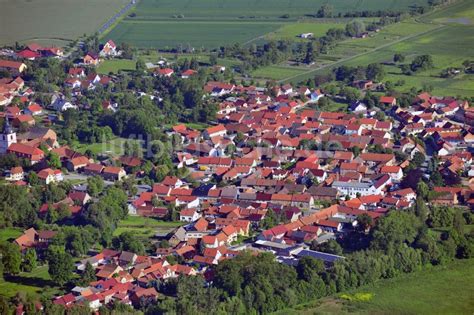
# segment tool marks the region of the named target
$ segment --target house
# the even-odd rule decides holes
[[[7,171],[7,174],[5,178],[8,181],[19,181],[24,179],[25,178],[25,174],[23,168],[21,167],[12,167],[8,173]]]
[[[357,113],[358,112],[366,112],[368,108],[366,104],[360,101],[356,101],[352,103],[349,108],[350,111],[353,112]]]
[[[74,78],[82,78],[86,76],[86,74],[84,68],[78,67],[71,67],[68,72],[69,77]]]
[[[182,210],[180,213],[180,221],[185,222],[194,222],[201,218],[201,214],[194,208],[189,208]]]
[[[389,166],[385,165],[387,166],[382,166],[381,170],[380,168],[380,173],[383,174],[387,174],[391,177],[392,181],[401,181],[401,180],[403,177],[403,172],[401,167],[397,166]]]
[[[26,114],[22,114],[20,115],[19,115],[13,119],[12,124],[15,127],[19,128],[23,126],[34,126],[36,122],[33,116]]]
[[[43,112],[43,108],[39,105],[36,103],[32,103],[25,109],[25,113],[30,115],[33,116],[41,115]]]
[[[71,102],[67,101],[63,95],[56,95],[56,94],[52,96],[50,107],[55,110],[58,111],[62,112],[67,110],[70,109],[77,109],[77,106],[72,104]]]
[[[156,76],[166,77],[170,77],[174,74],[174,70],[170,68],[158,68],[154,71]]]
[[[97,175],[101,175],[104,168],[103,164],[91,163],[84,167],[84,171],[83,169],[85,175],[90,175],[92,176]]]
[[[327,220],[321,220],[316,224],[321,227],[324,231],[333,233],[340,232],[341,232],[343,227],[342,223],[334,220],[329,219]]]
[[[372,181],[358,182],[353,182],[335,181],[332,183],[332,187],[337,189],[342,196],[349,196],[353,198],[357,197],[358,195],[362,196],[373,195],[377,195],[381,194],[386,185],[390,183],[390,175],[384,174],[376,180]]]
[[[61,171],[62,170],[54,170],[50,168],[46,168],[38,172],[38,178],[43,181],[47,185],[51,183],[59,182],[63,180],[63,175]]]
[[[85,156],[78,156],[67,161],[66,164],[66,168],[70,171],[77,171],[81,169],[84,169],[90,162],[89,158],[88,158]]]
[[[7,153],[11,153],[16,155],[17,157],[22,158],[29,160],[32,165],[37,163],[43,159],[44,157],[44,152],[38,148],[32,147],[22,143],[13,143],[7,148]]]
[[[302,33],[298,35],[299,38],[306,39],[311,38],[315,35],[312,33]]]
[[[387,106],[396,106],[397,102],[395,97],[387,96],[381,96],[379,100],[380,103]]]
[[[83,63],[87,65],[94,65],[94,66],[98,65],[100,60],[98,55],[96,53],[88,52],[83,58]]]
[[[210,139],[214,137],[220,137],[225,135],[227,131],[224,125],[220,124],[220,125],[210,127],[204,130],[203,134],[206,139]]]
[[[23,250],[29,248],[42,248],[46,247],[50,244],[57,232],[53,231],[45,230],[40,230],[36,231],[34,228],[31,228],[25,231],[24,231],[22,235],[17,238],[14,242]]]
[[[24,63],[15,61],[5,60],[0,59],[0,70],[4,70],[7,71],[14,76],[16,76],[20,74],[24,71],[25,71],[27,67]]]
[[[99,55],[103,57],[112,56],[116,56],[118,53],[116,44],[111,40],[110,40],[106,42],[100,52]]]
[[[196,74],[197,74],[197,71],[190,69],[187,70],[181,73],[181,78],[183,79],[187,79],[191,77]]]
[[[109,166],[107,166],[103,168],[102,173],[102,178],[103,176],[105,180],[114,181],[121,180],[124,176],[125,178],[126,174],[125,170],[121,167]]]

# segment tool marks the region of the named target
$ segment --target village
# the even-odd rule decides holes
[[[88,305],[92,312],[112,303],[122,303],[138,308],[157,300],[162,293],[159,285],[173,278],[202,275],[210,285],[215,267],[246,252],[258,253],[270,252],[280,264],[295,266],[302,257],[311,257],[321,261],[328,267],[346,258],[344,254],[324,252],[321,245],[350,237],[355,230],[365,235],[388,213],[414,207],[420,199],[420,183],[429,183],[429,206],[459,207],[470,211],[474,205],[474,168],[471,151],[474,146],[474,112],[468,101],[422,92],[402,106],[396,96],[382,94],[374,107],[362,99],[349,103],[347,111],[333,112],[318,109],[318,103],[327,96],[321,88],[287,84],[265,87],[209,80],[202,87],[205,100],[217,105],[215,121],[200,130],[182,122],[165,128],[166,136],[178,140],[171,153],[172,165],[185,176],[170,174],[129,196],[126,210],[129,217],[143,217],[166,221],[172,211],[176,211],[175,221],[181,221],[179,226],[165,233],[158,231],[153,237],[154,251],[144,254],[109,248],[93,250],[76,262],[74,273],[81,275],[91,267],[96,279],[53,298],[52,303],[68,308],[77,305]],[[81,62],[69,68],[63,86],[50,94],[51,103],[38,102],[26,76],[28,63],[35,63],[45,58],[67,59],[60,48],[32,44],[17,52],[4,53],[0,60],[0,70],[5,74],[0,81],[0,102],[3,125],[0,137],[0,155],[17,157],[21,163],[4,170],[5,185],[30,187],[34,171],[41,185],[48,186],[80,178],[64,199],[35,209],[39,218],[47,218],[49,210],[66,208],[71,221],[79,217],[97,197],[89,195],[87,178],[100,177],[109,186],[133,177],[138,188],[147,154],[131,156],[123,155],[102,159],[75,150],[58,136],[55,126],[61,122],[59,117],[70,111],[88,111],[77,99],[88,91],[106,88],[114,83],[114,75],[98,75],[94,70],[102,58],[117,58],[121,53],[114,42],[109,39],[98,53],[86,53]],[[53,229],[36,229],[32,225],[13,241],[23,251],[34,248],[40,256],[59,233]],[[148,76],[168,80],[193,80],[199,70],[175,68],[171,63],[145,70]],[[124,105],[104,98],[101,110],[115,114]],[[375,81],[352,82],[363,94],[378,85]],[[160,91],[149,92],[136,90],[136,94],[153,96],[153,101],[160,102]],[[214,66],[212,71],[223,72],[226,67]],[[60,159],[53,164],[51,155]],[[20,304],[16,314],[22,314]]]

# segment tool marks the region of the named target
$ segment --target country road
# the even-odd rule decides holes
[[[436,31],[440,30],[446,27],[446,25],[439,25],[438,27],[422,32],[406,36],[394,41],[377,47],[368,51],[351,56],[339,60],[339,61],[321,66],[293,76],[277,81],[278,83],[282,83],[290,81],[295,79],[299,77],[306,76],[309,74],[313,73],[326,68],[330,68],[346,62],[353,59],[366,55],[396,44],[410,39],[430,33]]]

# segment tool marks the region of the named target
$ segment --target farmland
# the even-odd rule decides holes
[[[136,66],[136,61],[132,60],[122,59],[117,59],[113,60],[106,60],[101,63],[96,71],[100,74],[109,74],[110,72],[115,73],[116,73],[121,70],[135,70]]]
[[[243,0],[239,1],[221,0],[188,1],[184,0],[169,1],[159,0],[140,0],[132,15],[124,19],[104,37],[111,38],[118,43],[127,42],[139,48],[175,48],[180,45],[184,48],[188,46],[196,48],[216,48],[222,45],[229,45],[235,43],[247,43],[263,37],[267,34],[275,32],[276,38],[290,36],[301,29],[311,29],[313,33],[321,35],[335,23],[324,24],[302,23],[297,25],[291,24],[304,17],[308,19],[315,20],[312,16],[327,1],[319,0]],[[426,4],[424,0],[411,1],[407,0],[394,0],[388,1],[366,0],[355,2],[351,0],[336,0],[331,3],[335,14],[359,10],[406,9],[413,4]]]
[[[46,0],[38,1],[16,0],[0,0],[1,9],[0,12],[0,44],[10,44],[34,41],[43,44],[48,44],[63,45],[69,41],[76,39],[84,34],[91,34],[97,31],[101,25],[117,12],[129,1],[127,0],[83,0],[79,1],[69,0]]]
[[[439,24],[438,21],[452,21],[463,17],[465,12],[468,19],[474,8],[474,3],[465,1],[458,4],[428,15],[418,20],[406,21],[388,26],[379,33],[366,39],[352,39],[340,43],[328,54],[338,58],[333,62],[317,65],[314,70],[307,71],[303,74],[289,77],[282,81],[298,82],[314,76],[316,74],[326,72],[337,66],[345,65],[350,66],[366,65],[375,62],[385,63],[385,69],[387,73],[385,80],[404,83],[396,88],[402,91],[407,91],[413,86],[420,87],[425,84],[433,87],[433,92],[440,95],[465,96],[472,96],[474,92],[474,79],[472,75],[460,74],[452,78],[440,78],[440,72],[448,67],[460,67],[463,61],[472,57],[474,34],[474,24],[458,23]],[[394,53],[402,53],[407,56],[407,63],[411,62],[414,57],[421,54],[429,54],[433,56],[435,68],[410,75],[403,75],[397,65],[391,64]]]
[[[441,266],[421,271],[411,275],[405,275],[399,278],[383,280],[376,284],[358,289],[353,292],[342,294],[338,297],[327,298],[309,305],[303,305],[290,311],[295,314],[328,314],[332,313],[343,314],[464,314],[470,314],[474,306],[472,298],[474,292],[472,288],[474,265],[472,260],[457,261],[445,266]],[[290,313],[287,309],[280,314],[286,314]]]
[[[281,25],[277,22],[250,22],[228,21],[219,22],[191,21],[139,21],[123,20],[105,37],[113,39],[116,43],[126,42],[134,46],[141,48],[159,48],[161,49],[174,48],[180,45],[184,48],[189,46],[197,48],[214,48],[224,45],[228,45],[238,42],[246,42],[276,29]]]

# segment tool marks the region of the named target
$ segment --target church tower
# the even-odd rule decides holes
[[[3,130],[1,134],[0,135],[0,154],[4,154],[6,153],[8,148],[12,143],[16,143],[17,141],[16,134],[10,124],[8,118],[5,118],[5,121]]]

